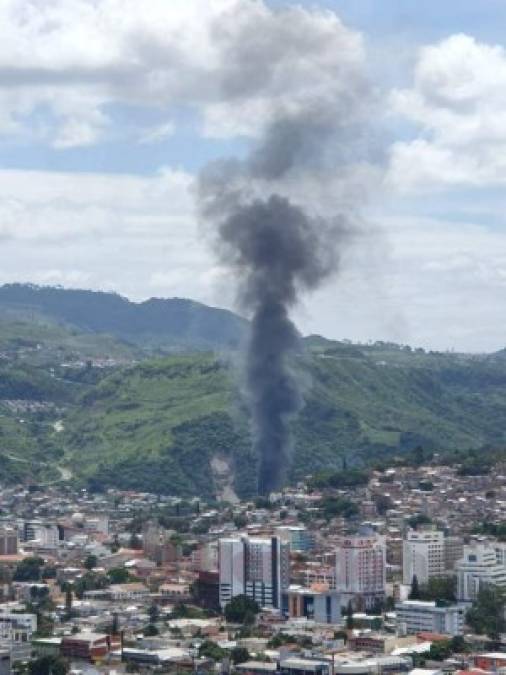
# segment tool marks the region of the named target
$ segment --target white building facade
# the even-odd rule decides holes
[[[398,633],[410,635],[422,632],[436,633],[451,636],[462,635],[465,621],[465,609],[458,605],[439,605],[435,602],[408,600],[395,605]]]
[[[254,600],[262,607],[281,608],[282,592],[289,587],[289,546],[277,537],[260,538],[243,536],[239,538],[227,538],[219,540],[219,596],[220,604],[223,608],[233,597],[243,594]]]
[[[423,530],[419,531],[409,530],[403,544],[403,584],[411,584],[415,575],[419,583],[427,583],[430,577],[444,576],[446,571],[445,540],[443,532],[435,530]]]
[[[457,597],[460,602],[473,602],[477,597],[480,589],[490,585],[506,588],[506,569],[503,546],[499,544],[491,544],[486,542],[465,546],[463,558],[457,563],[455,568],[457,576]]]
[[[365,608],[373,607],[375,603],[384,599],[385,595],[386,573],[386,543],[384,537],[376,534],[371,530],[364,530],[356,536],[343,538],[336,550],[336,590],[341,594],[344,601],[351,600],[357,605],[361,605]]]

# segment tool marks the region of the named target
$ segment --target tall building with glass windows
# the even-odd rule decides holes
[[[263,538],[242,536],[244,537],[222,538],[219,542],[219,590],[220,604],[223,608],[234,597],[242,594],[254,600],[262,607],[281,608],[281,601],[282,593],[289,587],[289,545],[276,536]]]

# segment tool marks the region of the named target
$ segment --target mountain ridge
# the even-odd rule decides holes
[[[219,490],[212,469],[218,458],[229,463],[234,491],[241,496],[254,494],[257,460],[252,450],[248,411],[234,357],[222,346],[205,349],[168,341],[164,332],[156,347],[139,339],[136,345],[103,333],[93,333],[39,312],[26,313],[27,304],[17,303],[18,313],[0,312],[0,482],[53,481],[61,479],[61,468],[72,472],[75,482],[96,489],[115,487],[172,494],[213,496]],[[304,348],[294,355],[292,365],[305,385],[303,410],[292,422],[294,453],[286,479],[295,480],[320,470],[341,468],[345,460],[349,466],[373,464],[381,459],[409,452],[419,445],[430,451],[476,450],[487,446],[506,447],[506,360],[502,351],[487,356],[433,352],[385,342],[364,345],[311,336],[302,341]],[[0,299],[0,310],[8,305]]]
[[[105,333],[134,344],[155,349],[183,350],[188,348],[197,350],[237,348],[245,336],[248,324],[246,320],[229,310],[209,306],[199,302],[182,298],[153,298],[137,303],[115,293],[28,284],[7,284],[0,287],[0,310],[29,314],[33,311],[88,332]]]

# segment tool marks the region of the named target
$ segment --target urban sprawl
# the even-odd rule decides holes
[[[506,582],[506,530],[506,484],[500,465],[485,475],[467,475],[457,467],[432,465],[394,466],[368,473],[354,469],[329,474],[322,485],[310,479],[271,497],[229,504],[113,490],[101,495],[61,486],[2,489],[0,495],[0,675],[14,671],[58,675],[69,670],[86,672],[234,672],[246,674],[321,675],[390,673],[497,672],[506,667],[506,623],[504,617]]]

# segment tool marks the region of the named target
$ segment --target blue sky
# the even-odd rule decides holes
[[[352,200],[363,230],[361,244],[342,252],[342,272],[293,310],[301,330],[357,340],[389,339],[428,347],[485,350],[501,349],[505,342],[501,321],[506,280],[506,236],[504,186],[506,179],[506,61],[504,33],[506,5],[503,1],[328,0],[292,2],[272,0],[124,0],[121,23],[113,0],[9,0],[0,6],[0,239],[5,253],[0,282],[27,281],[116,290],[137,300],[151,296],[186,296],[233,308],[237,279],[212,255],[211,234],[196,212],[195,179],[208,162],[231,156],[244,158],[281,107],[303,105],[323,97],[334,102],[337,116],[344,91],[353,90],[359,77],[370,82],[370,97],[356,108],[364,129],[360,144],[350,135],[344,139],[346,157],[357,157],[345,167],[336,165],[326,176],[302,174],[285,184],[260,188],[279,190],[328,216]],[[344,28],[333,23],[333,13],[343,21]]]

